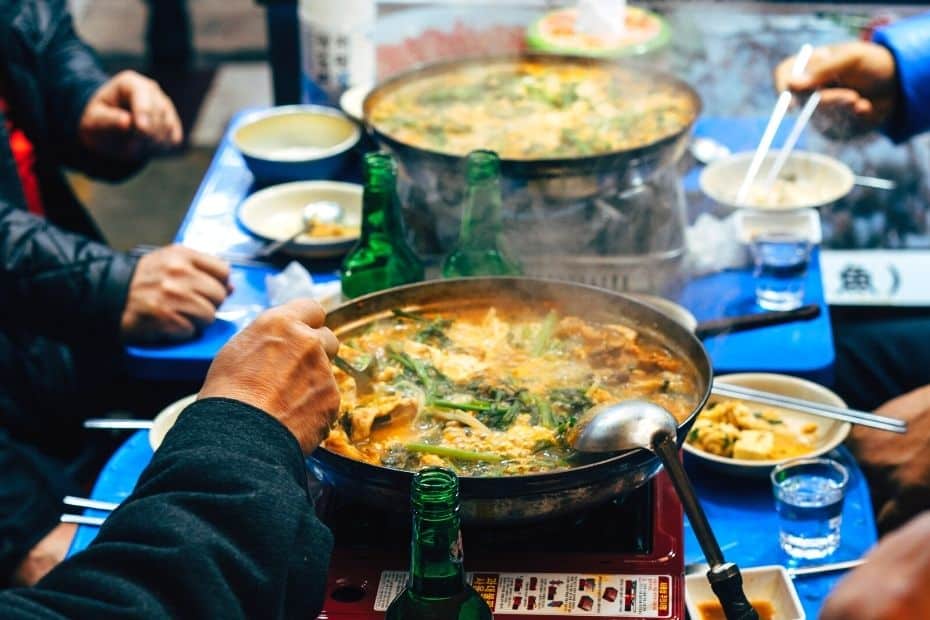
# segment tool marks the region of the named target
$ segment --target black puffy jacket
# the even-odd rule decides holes
[[[10,112],[34,145],[41,192],[47,220],[28,214],[4,124],[0,121],[0,332],[37,332],[64,342],[116,343],[119,324],[136,260],[103,245],[99,231],[74,196],[61,171],[65,165],[98,177],[117,178],[135,170],[135,163],[106,160],[89,152],[80,145],[77,135],[79,120],[90,96],[108,79],[92,52],[76,35],[65,0],[0,0],[0,65]]]

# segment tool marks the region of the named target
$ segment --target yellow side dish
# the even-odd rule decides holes
[[[786,424],[785,420],[774,411],[732,400],[724,400],[711,403],[702,411],[688,435],[687,442],[696,448],[709,453],[729,458],[753,460],[774,460],[801,456],[814,451],[818,424],[808,421],[799,426]]]

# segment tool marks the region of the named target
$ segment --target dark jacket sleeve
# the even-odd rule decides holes
[[[143,162],[117,160],[101,156],[86,149],[78,138],[79,123],[89,99],[109,78],[92,50],[77,35],[65,0],[48,0],[47,15],[38,15],[37,20],[46,22],[41,36],[47,40],[38,59],[39,65],[38,77],[40,81],[51,143],[57,150],[61,162],[95,177],[111,180],[121,179],[136,171]]]
[[[889,122],[885,129],[886,134],[898,143],[912,136],[930,129],[930,13],[924,13],[892,24],[877,30],[873,37],[873,41],[887,47],[895,57],[899,90],[899,98],[896,112]]]
[[[321,607],[332,540],[329,530],[315,517],[307,487],[306,468],[298,444],[289,431],[265,413],[244,404],[224,399],[207,399],[191,405],[182,415],[141,477],[134,493],[111,515],[90,547],[60,565],[35,587],[0,593],[0,617],[9,620],[24,618],[106,618],[110,617],[157,618],[314,618]]]
[[[61,230],[44,220],[0,201],[0,326],[26,327],[65,342],[96,341],[101,347],[118,341],[120,321],[137,260],[103,245]]]
[[[77,486],[65,474],[64,465],[42,454],[32,447],[13,440],[4,430],[0,429],[0,586],[8,584],[14,571],[32,547],[57,525],[62,509],[61,501],[65,495],[78,493]]]

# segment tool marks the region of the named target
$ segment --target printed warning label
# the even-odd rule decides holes
[[[626,617],[667,618],[671,616],[672,603],[671,576],[533,573],[482,573],[467,573],[466,578],[485,600],[494,613],[514,615],[566,615],[622,618]],[[407,573],[403,571],[383,571],[381,577],[375,601],[374,611],[386,611],[392,600],[406,587]]]

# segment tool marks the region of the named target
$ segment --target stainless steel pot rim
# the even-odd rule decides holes
[[[612,67],[629,67],[643,66],[629,60],[607,59],[578,56],[527,52],[518,54],[485,55],[453,60],[418,64],[377,84],[365,97],[362,104],[364,123],[367,129],[393,148],[404,148],[414,150],[444,160],[451,165],[461,161],[464,156],[413,145],[403,142],[380,130],[370,120],[370,111],[374,101],[383,96],[385,92],[405,82],[463,66],[536,60],[553,63],[572,63]],[[643,158],[678,140],[683,135],[689,133],[702,109],[701,98],[689,84],[668,73],[652,71],[651,76],[679,88],[690,97],[694,106],[693,118],[679,130],[651,142],[630,149],[616,150],[598,154],[575,157],[520,159],[501,158],[501,167],[515,169],[526,166],[559,168],[568,165],[591,166],[597,162]],[[559,176],[558,172],[554,170],[552,176]]]
[[[534,288],[553,287],[568,288],[622,299],[653,319],[656,333],[664,333],[668,330],[686,343],[689,348],[703,353],[702,359],[692,360],[698,373],[703,373],[702,365],[706,367],[708,383],[691,412],[684,421],[679,423],[679,431],[684,427],[689,427],[708,400],[713,379],[713,370],[708,356],[699,339],[674,320],[645,303],[626,295],[595,286],[564,280],[515,276],[490,276],[427,281],[405,285],[373,293],[347,301],[330,311],[333,315],[340,310],[383,298],[389,294],[441,286],[455,286],[455,282],[495,284],[503,292],[514,291],[520,286]],[[482,487],[486,485],[524,485],[545,484],[548,490],[572,487],[571,479],[577,476],[586,476],[604,469],[602,478],[610,477],[612,466],[629,463],[633,467],[633,459],[638,457],[644,463],[658,458],[646,450],[638,449],[616,454],[608,458],[566,469],[509,476],[460,476],[464,491],[474,490],[480,497]],[[349,468],[362,466],[373,468],[382,476],[411,478],[414,472],[406,470],[358,461],[330,451],[321,446],[311,456],[316,460]],[[679,443],[684,439],[680,434]]]

